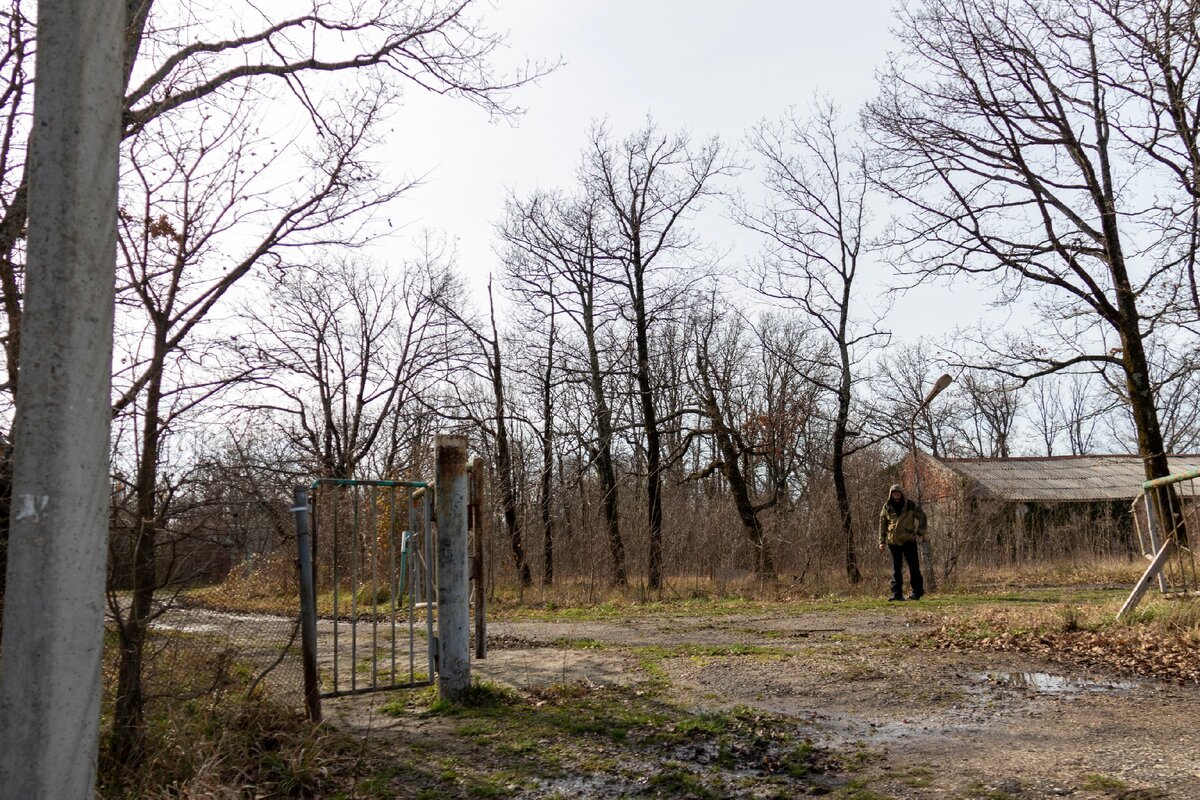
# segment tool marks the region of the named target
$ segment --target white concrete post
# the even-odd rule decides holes
[[[437,435],[436,440],[436,512],[438,560],[437,604],[438,654],[438,688],[441,699],[454,700],[460,699],[470,685],[470,649],[467,532],[468,511],[467,440],[465,436]]]
[[[118,154],[122,111],[124,4],[101,0],[41,0],[38,4],[36,79],[29,171],[28,259],[20,354],[20,382],[14,430],[14,476],[3,641],[0,653],[0,795],[6,798],[73,800],[91,797],[97,757],[109,490],[108,470]]]

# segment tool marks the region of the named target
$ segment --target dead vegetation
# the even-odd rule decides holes
[[[943,625],[930,637],[934,646],[947,649],[970,649],[1025,652],[1055,663],[1185,683],[1200,683],[1200,601],[1155,599],[1149,601],[1126,622],[1116,622],[1114,601],[1081,604],[1070,601],[1050,607],[1004,607],[990,608],[971,615],[943,618]]]
[[[122,775],[109,763],[101,764],[103,798],[400,797],[666,797],[789,796],[813,792],[845,798],[920,797],[920,787],[902,790],[870,749],[822,745],[799,718],[677,694],[672,670],[683,664],[692,669],[802,670],[813,637],[793,638],[767,630],[775,621],[807,616],[837,617],[839,633],[830,634],[826,668],[849,675],[890,651],[915,644],[934,658],[978,659],[980,653],[1003,653],[1005,663],[1063,664],[1063,672],[1077,669],[1194,685],[1200,682],[1200,602],[1148,598],[1129,622],[1113,620],[1139,565],[1116,559],[1083,564],[1044,565],[1019,571],[964,571],[956,586],[930,595],[919,603],[887,604],[882,591],[849,590],[834,575],[803,587],[787,580],[710,583],[669,581],[657,597],[637,590],[594,592],[583,583],[496,592],[488,611],[499,633],[505,624],[570,623],[573,638],[514,638],[505,644],[519,648],[595,649],[632,654],[629,685],[606,686],[569,682],[513,691],[485,685],[465,707],[444,707],[429,690],[375,697],[371,726],[313,726],[295,709],[248,688],[257,671],[199,636],[160,636],[156,642],[147,761],[138,775]],[[621,626],[632,620],[654,620],[660,630],[695,630],[732,639],[705,647],[634,646],[591,639],[590,627]],[[204,601],[229,609],[279,602],[238,581],[222,593],[210,589]],[[845,699],[867,690],[860,680],[840,689]],[[871,626],[883,620],[899,630],[880,637]],[[780,653],[766,661],[758,650],[768,646]],[[1097,791],[1080,797],[1117,797]]]

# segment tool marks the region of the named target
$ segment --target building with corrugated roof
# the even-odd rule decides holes
[[[999,458],[937,458],[919,452],[916,472],[910,454],[900,465],[901,481],[915,499],[919,494],[929,518],[935,548],[940,548],[946,571],[952,570],[960,554],[969,553],[993,563],[1088,553],[1099,555],[1131,553],[1137,549],[1130,508],[1146,478],[1142,459],[1134,455],[1102,455]],[[1169,459],[1171,473],[1182,473],[1200,468],[1200,455],[1171,455]]]

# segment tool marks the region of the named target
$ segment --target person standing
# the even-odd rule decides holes
[[[906,498],[901,484],[893,484],[889,491],[889,497],[881,511],[879,521],[879,550],[883,550],[886,543],[892,557],[893,573],[890,601],[905,601],[903,590],[903,563],[907,562],[912,593],[909,600],[918,600],[924,595],[924,585],[919,560],[918,544],[923,541],[927,526],[927,519],[921,508],[913,501]]]

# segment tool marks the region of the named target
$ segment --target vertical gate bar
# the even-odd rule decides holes
[[[424,577],[426,612],[427,657],[428,666],[427,673],[429,680],[433,680],[436,665],[435,654],[435,639],[433,629],[433,565],[432,502],[431,493],[428,488],[423,494],[424,549],[425,553]]]
[[[319,722],[321,718],[320,693],[317,668],[315,588],[312,551],[309,530],[309,496],[305,487],[294,487],[294,507],[298,557],[302,648],[305,702],[309,719],[314,722]]]
[[[476,457],[471,463],[470,486],[470,523],[474,533],[471,575],[474,582],[474,628],[476,640],[475,647],[475,658],[486,659],[487,652],[486,639],[486,602],[485,598],[484,565],[484,463],[481,457]]]
[[[1196,555],[1194,542],[1188,532],[1188,519],[1186,515],[1183,518],[1183,535],[1187,537],[1188,541],[1188,558],[1192,559],[1192,574],[1195,584],[1192,590],[1200,590],[1200,578],[1196,578]],[[1196,484],[1195,479],[1188,481],[1189,504],[1184,504],[1182,498],[1180,500],[1180,505],[1188,506],[1192,507],[1192,525],[1189,526],[1195,531],[1196,507]]]
[[[409,600],[408,611],[409,657],[409,682],[415,682],[415,600],[416,592],[415,563],[412,551],[412,543],[416,534],[416,503],[415,492],[410,492],[408,499],[408,527],[406,531],[404,541],[407,569],[406,580]]]
[[[345,490],[341,487],[335,487],[331,493],[333,499],[333,537],[332,560],[333,596],[332,600],[333,610],[333,692],[339,691],[340,675],[339,620],[340,615],[339,602],[339,586],[341,578],[339,570],[340,513],[342,500]]]
[[[1151,489],[1146,493],[1146,511],[1148,530],[1148,534],[1153,550],[1157,554],[1161,545],[1158,534],[1158,525],[1157,521],[1159,506],[1159,498],[1155,489]],[[1163,571],[1160,571],[1157,576],[1157,580],[1161,594],[1166,594],[1168,590]]]
[[[1180,562],[1181,588],[1185,598],[1195,585],[1193,565],[1191,548],[1187,548],[1184,539],[1186,531],[1186,525],[1184,514],[1185,507],[1181,484],[1177,484],[1179,491],[1173,490],[1169,493],[1173,503],[1172,519],[1175,527],[1173,533],[1177,546],[1178,557]]]
[[[1180,544],[1178,537],[1178,527],[1175,504],[1175,493],[1172,486],[1166,486],[1161,490],[1166,497],[1167,514],[1172,526],[1165,537],[1172,541],[1177,545]],[[1175,567],[1178,577],[1176,584],[1177,591],[1187,591],[1187,578],[1184,566],[1184,554],[1178,546],[1174,548],[1173,558],[1176,563]]]
[[[389,590],[389,610],[391,653],[390,659],[391,681],[393,685],[397,682],[396,663],[397,650],[396,645],[396,624],[398,581],[396,571],[396,487],[392,486],[389,491],[388,514]]]
[[[353,518],[353,528],[351,540],[351,616],[350,627],[351,635],[350,682],[352,691],[357,690],[357,666],[358,662],[357,647],[359,568],[360,507],[359,498],[359,488],[356,483],[352,488]]]
[[[371,623],[371,647],[372,665],[371,684],[372,688],[377,688],[378,660],[378,572],[377,568],[378,558],[378,487],[373,485],[369,489],[368,495],[370,504],[368,519],[370,527]]]
[[[312,556],[312,567],[314,598],[319,592],[318,562],[320,554],[318,532],[319,523],[317,497],[317,487],[313,486],[311,490],[309,506],[310,516],[310,544]]]
[[[1196,574],[1196,559],[1195,544],[1188,532],[1188,517],[1183,516],[1183,535],[1188,539],[1188,558],[1192,559],[1193,590],[1200,590],[1200,579]],[[1195,531],[1196,507],[1196,483],[1194,478],[1188,482],[1189,503],[1184,505],[1182,497],[1179,504],[1192,507],[1192,523],[1189,528]]]

